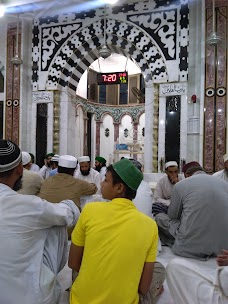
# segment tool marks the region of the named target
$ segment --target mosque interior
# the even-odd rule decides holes
[[[60,154],[89,155],[93,162],[97,154],[106,158],[108,163],[112,163],[124,156],[133,157],[144,164],[144,174],[163,173],[165,161],[176,160],[181,168],[187,161],[198,160],[209,174],[222,169],[223,163],[222,156],[227,152],[227,29],[227,1],[217,0],[169,0],[129,1],[121,0],[114,4],[105,3],[101,1],[39,0],[6,0],[2,2],[6,13],[0,18],[0,136],[14,141],[24,150],[32,152],[36,157],[37,164],[42,165],[44,155],[49,152]]]

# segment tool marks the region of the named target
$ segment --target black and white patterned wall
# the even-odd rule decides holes
[[[151,0],[121,6],[107,7],[107,44],[111,51],[117,53],[125,55],[126,57],[133,58],[141,69],[144,78],[147,83],[153,81],[157,83],[179,81],[187,81],[188,73],[188,47],[189,25],[189,11],[188,0]],[[99,57],[98,53],[104,42],[103,36],[104,24],[103,20],[104,12],[104,8],[98,8],[98,9],[77,13],[58,15],[38,19],[34,21],[33,36],[33,74],[32,79],[34,91],[39,90],[52,90],[61,89],[61,87],[68,87],[69,91],[75,95],[78,83],[85,70]]]

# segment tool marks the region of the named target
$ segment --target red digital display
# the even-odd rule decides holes
[[[119,84],[127,84],[128,82],[128,73],[126,72],[115,72],[111,73],[99,73],[97,79],[98,85],[102,85]]]

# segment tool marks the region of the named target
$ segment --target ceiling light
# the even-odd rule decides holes
[[[222,40],[222,38],[218,35],[217,35],[215,27],[215,2],[216,1],[212,0],[212,31],[211,35],[207,38],[206,43],[209,45],[215,46],[221,42]]]
[[[107,47],[106,42],[106,6],[105,4],[104,13],[104,44],[103,46],[99,51],[100,58],[101,57],[105,59],[108,58],[111,54],[111,52],[109,48]]]
[[[18,40],[19,36],[19,15],[17,15],[17,26],[16,41],[16,47],[15,56],[11,58],[11,63],[16,66],[18,66],[22,64],[23,64],[23,60],[19,57],[18,49],[20,48],[18,48],[19,44],[19,38]]]
[[[0,17],[3,17],[5,12],[5,6],[1,5],[0,6]]]

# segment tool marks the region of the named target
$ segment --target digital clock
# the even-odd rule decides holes
[[[127,84],[128,82],[128,73],[126,72],[114,72],[112,73],[99,73],[97,77],[97,81],[98,85],[103,85],[120,84]]]

